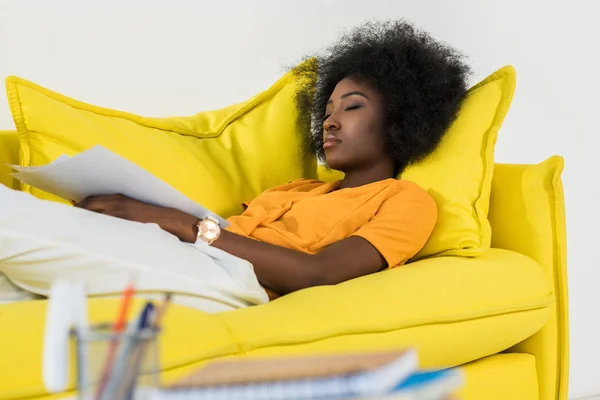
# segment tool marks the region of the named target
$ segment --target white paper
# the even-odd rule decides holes
[[[26,171],[30,172],[35,171],[46,168],[50,165],[57,164],[69,159],[70,159],[70,157],[64,154],[63,154],[49,164],[48,165],[35,166],[23,167],[25,166],[14,165],[8,164],[8,166],[17,171]],[[14,174],[10,174],[13,175],[14,177]]]
[[[210,215],[218,220],[222,228],[226,227],[230,224],[221,217],[200,205],[141,167],[101,146],[96,146],[72,157],[62,156],[50,164],[32,167],[12,166],[17,172],[10,174],[15,178],[34,187],[64,199],[78,202],[90,196],[120,194],[150,204],[163,207],[174,208],[202,219]]]

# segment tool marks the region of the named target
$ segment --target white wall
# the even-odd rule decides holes
[[[566,160],[564,179],[567,201],[571,319],[571,396],[576,397],[600,392],[600,382],[596,379],[600,362],[600,293],[593,290],[600,279],[600,258],[597,254],[600,198],[596,152],[600,144],[597,128],[600,60],[599,51],[600,26],[597,22],[600,5],[594,0],[565,2],[514,0],[428,0],[337,0],[172,1],[144,0],[131,1],[23,0],[0,0],[0,76],[15,74],[79,99],[97,104],[150,116],[185,115],[241,101],[270,85],[283,71],[284,66],[332,41],[342,29],[372,18],[405,17],[467,53],[476,72],[474,82],[505,64],[513,64],[518,72],[518,91],[497,143],[497,160],[501,162],[536,163],[553,154],[562,154]],[[13,127],[7,105],[0,105],[0,129]]]

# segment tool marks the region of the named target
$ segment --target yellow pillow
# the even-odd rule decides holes
[[[10,108],[18,130],[21,146],[21,166],[46,164],[62,154],[73,155],[97,144],[101,144],[144,167],[185,194],[225,217],[241,212],[241,202],[255,197],[265,189],[301,177],[315,177],[315,158],[302,156],[302,140],[296,129],[297,112],[294,97],[299,85],[308,84],[297,80],[291,71],[269,89],[246,102],[215,111],[200,113],[190,117],[148,118],[94,106],[74,100],[17,77],[9,77],[6,82]],[[457,119],[450,128],[438,149],[421,163],[407,168],[400,178],[414,181],[429,191],[438,204],[438,223],[425,247],[414,259],[435,255],[477,256],[490,247],[491,228],[487,217],[494,161],[493,154],[498,131],[511,103],[516,79],[514,68],[506,66],[471,88]],[[320,179],[329,180],[339,178],[342,174],[319,169]],[[56,199],[44,192],[25,186],[24,190],[42,198]]]
[[[512,66],[505,66],[471,88],[461,108],[459,115],[447,132],[440,146],[422,162],[408,167],[399,178],[414,181],[429,192],[434,198],[438,206],[438,220],[435,228],[425,247],[412,260],[437,255],[478,256],[491,247],[491,227],[487,217],[488,213],[494,164],[494,147],[498,132],[511,103],[516,83],[516,72]],[[318,172],[319,179],[328,180],[338,179],[344,175],[336,171],[328,171],[322,166]]]
[[[316,168],[315,158],[302,155],[303,141],[297,133],[297,110],[295,104],[295,94],[299,85],[313,82],[301,81],[291,71],[265,91],[243,103],[230,106],[220,110],[200,113],[189,117],[149,118],[90,105],[59,94],[17,77],[7,77],[6,84],[10,108],[18,131],[21,148],[20,165],[33,166],[47,164],[63,154],[73,155],[99,144],[127,158],[148,170],[194,200],[225,217],[242,212],[241,202],[255,197],[265,189],[302,177],[314,177]],[[37,189],[24,185],[23,190],[41,198],[63,201]]]

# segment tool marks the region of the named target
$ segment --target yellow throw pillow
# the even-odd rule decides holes
[[[7,77],[6,86],[11,112],[17,128],[21,147],[21,166],[34,166],[47,164],[63,154],[73,155],[99,144],[142,166],[186,195],[224,217],[239,213],[243,210],[240,203],[255,197],[265,189],[302,177],[314,177],[316,168],[315,157],[305,157],[302,152],[303,140],[297,133],[297,109],[295,103],[295,94],[300,85],[314,83],[300,80],[290,71],[270,88],[247,101],[215,111],[203,112],[187,117],[149,118],[95,106],[75,100],[17,77]],[[40,198],[63,201],[37,189],[24,185],[23,190]]]
[[[302,156],[302,137],[297,134],[297,112],[294,97],[299,85],[308,83],[298,82],[291,71],[267,90],[246,102],[215,111],[200,113],[190,117],[148,118],[90,105],[64,96],[17,77],[9,77],[6,81],[10,108],[18,130],[21,146],[21,165],[30,166],[47,164],[62,154],[72,155],[98,144],[102,145],[137,163],[190,197],[225,217],[241,212],[241,202],[255,197],[267,188],[301,177],[315,177],[315,158]],[[470,89],[457,119],[450,128],[438,149],[422,162],[406,169],[400,178],[417,182],[434,197],[438,205],[438,221],[431,237],[424,248],[414,259],[435,255],[477,256],[490,247],[491,228],[487,218],[494,161],[494,146],[499,129],[511,103],[516,81],[515,69],[507,65]],[[336,171],[327,172],[321,168],[318,172],[321,179],[330,180],[344,176]],[[57,199],[39,190],[25,186],[24,190],[42,198]]]
[[[491,247],[491,227],[487,217],[488,213],[494,164],[494,148],[499,129],[510,106],[516,85],[516,72],[512,66],[505,66],[470,89],[458,116],[447,132],[438,148],[422,162],[408,167],[399,178],[416,182],[433,196],[438,206],[438,220],[435,228],[425,247],[412,260],[437,255],[478,256]],[[341,178],[343,174],[320,167],[318,174],[320,179],[328,181]]]

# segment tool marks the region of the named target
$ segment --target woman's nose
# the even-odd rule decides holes
[[[324,122],[323,127],[325,131],[333,130],[341,128],[338,120],[334,118],[331,118],[334,116],[329,116]]]

